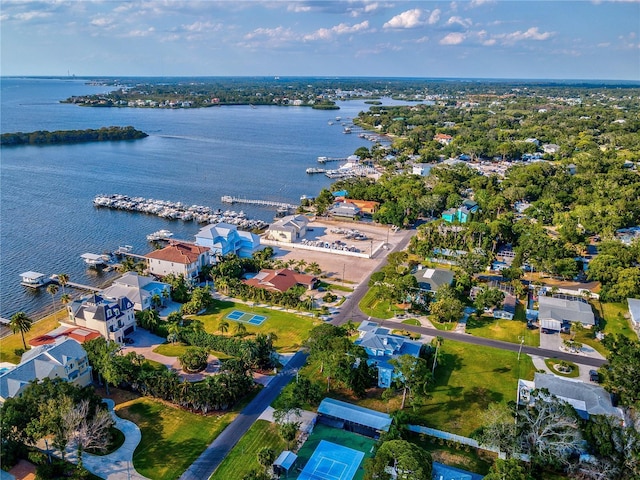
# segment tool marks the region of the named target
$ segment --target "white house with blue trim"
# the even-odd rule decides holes
[[[242,258],[249,258],[260,246],[260,237],[252,232],[238,230],[237,226],[226,223],[209,224],[201,229],[196,235],[196,245],[210,248],[211,261],[215,260],[215,256],[230,254],[235,254]]]
[[[411,340],[403,336],[392,334],[390,330],[383,327],[379,327],[376,322],[367,321],[362,322],[358,329],[360,333],[358,338],[354,343],[363,347],[366,351],[369,358],[368,363],[377,367],[378,373],[378,386],[382,388],[389,388],[393,379],[394,367],[388,363],[392,359],[407,354],[417,357],[419,356],[421,345],[419,342]]]

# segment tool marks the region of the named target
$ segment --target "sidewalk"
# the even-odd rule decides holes
[[[86,452],[82,454],[83,466],[90,472],[106,480],[150,480],[139,474],[135,469],[132,462],[133,454],[141,439],[141,433],[139,428],[134,423],[117,416],[114,411],[114,402],[110,399],[102,399],[107,405],[116,426],[125,436],[125,440],[122,446],[117,450],[107,455],[102,456],[90,454]],[[69,447],[66,452],[65,458],[72,463],[77,464],[77,452],[75,448]],[[60,457],[60,452],[52,451],[55,456]]]

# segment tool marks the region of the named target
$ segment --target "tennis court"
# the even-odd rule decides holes
[[[232,320],[250,324],[253,325],[260,326],[267,318],[266,316],[258,315],[237,310],[234,310],[228,314],[227,314],[226,318]]]
[[[311,457],[298,477],[298,480],[352,480],[361,462],[364,457],[364,453],[359,451],[330,442],[325,440],[321,440]]]

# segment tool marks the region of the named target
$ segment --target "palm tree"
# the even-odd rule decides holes
[[[47,292],[52,295],[53,311],[54,315],[55,313],[55,296],[58,292],[59,291],[59,287],[55,284],[51,284],[47,286]]]
[[[153,308],[157,309],[160,305],[162,301],[160,295],[156,293],[156,294],[153,295],[151,300]]]
[[[245,325],[243,323],[237,322],[235,328],[235,334],[239,336],[242,336],[246,334],[247,333],[247,329]]]
[[[24,348],[26,351],[26,344],[24,334],[30,330],[32,325],[32,321],[25,312],[20,311],[11,316],[9,326],[14,334],[19,331],[21,334]]]
[[[62,304],[66,306],[67,304],[71,303],[72,299],[71,295],[67,294],[68,293],[63,293],[61,296],[60,301]]]
[[[64,273],[62,273],[57,275],[57,279],[59,284],[63,289],[63,293],[66,293],[66,286],[69,281],[69,275]]]
[[[229,322],[223,318],[223,319],[220,320],[218,324],[218,329],[223,335],[228,331],[229,327]]]
[[[177,323],[172,323],[168,325],[167,330],[168,334],[167,339],[169,341],[173,344],[177,341],[179,337],[179,333],[180,329]]]

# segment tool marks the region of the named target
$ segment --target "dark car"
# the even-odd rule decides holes
[[[129,345],[134,343],[134,340],[130,338],[126,337],[124,338],[123,339],[123,343]]]
[[[589,373],[590,382],[599,383],[599,375],[597,371],[595,370],[590,370]]]

